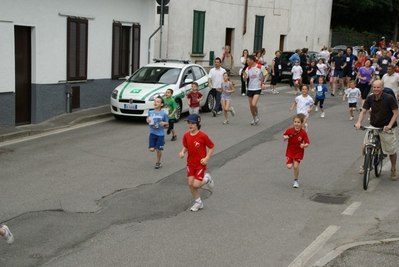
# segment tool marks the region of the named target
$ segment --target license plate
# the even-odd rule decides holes
[[[291,75],[291,72],[286,71],[282,71],[282,74],[285,75]]]
[[[124,109],[138,109],[138,105],[136,104],[124,104]]]

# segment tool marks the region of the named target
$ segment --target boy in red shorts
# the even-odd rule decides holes
[[[197,114],[192,114],[188,116],[187,122],[189,131],[184,134],[183,139],[183,148],[179,155],[180,158],[184,158],[184,155],[187,151],[187,174],[189,189],[195,201],[194,205],[189,209],[194,212],[203,208],[203,204],[198,192],[198,190],[206,183],[209,189],[213,189],[214,183],[209,173],[205,172],[208,161],[214,150],[214,144],[204,132],[200,131],[201,125],[201,117]]]

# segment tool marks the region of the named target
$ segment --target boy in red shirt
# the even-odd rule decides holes
[[[203,96],[198,90],[198,84],[197,82],[193,82],[192,85],[192,89],[190,93],[187,96],[186,100],[189,107],[189,114],[199,114],[200,102],[202,101],[203,97]]]
[[[189,131],[184,134],[183,139],[183,148],[179,155],[180,158],[184,158],[184,155],[187,151],[187,175],[189,188],[196,203],[189,209],[194,212],[203,208],[203,204],[198,192],[198,190],[206,183],[209,189],[213,189],[214,183],[209,173],[205,173],[208,161],[214,150],[214,144],[204,132],[199,131],[201,127],[201,117],[197,114],[189,114],[187,121]]]
[[[294,182],[293,187],[298,189],[299,185],[298,181],[299,171],[299,162],[303,159],[304,155],[304,148],[307,148],[309,145],[309,141],[308,136],[306,132],[303,128],[303,124],[305,119],[305,115],[300,113],[294,116],[293,122],[295,126],[287,129],[283,135],[284,140],[288,140],[288,143],[286,153],[286,160],[287,168],[290,169],[294,166]]]

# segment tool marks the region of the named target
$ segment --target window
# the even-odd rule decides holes
[[[195,66],[193,67],[192,67],[195,77],[196,81],[197,80],[201,78],[206,75],[200,67]]]
[[[140,25],[124,26],[119,22],[115,22],[113,25],[112,55],[112,73],[111,75],[112,79],[116,79],[125,77],[130,75],[130,59],[132,59],[132,72],[136,71],[139,67],[140,55]],[[133,28],[133,38],[130,38],[131,32]]]
[[[205,23],[205,11],[198,11],[194,10],[193,30],[192,47],[192,54],[203,54],[204,52],[204,43]]]
[[[264,16],[256,16],[255,22],[254,41],[254,52],[258,51],[258,50],[262,49],[263,34],[264,22]]]
[[[88,46],[88,20],[85,19],[69,18],[67,20],[67,81],[82,80],[87,80],[87,64],[88,52],[87,54]]]

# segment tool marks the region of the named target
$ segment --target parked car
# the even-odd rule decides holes
[[[142,67],[129,77],[123,83],[113,90],[110,100],[110,105],[111,111],[116,119],[127,117],[148,117],[148,111],[154,108],[153,103],[154,99],[158,96],[164,96],[166,90],[170,88],[173,89],[173,96],[179,108],[175,114],[176,121],[180,120],[181,114],[188,111],[188,106],[186,100],[186,96],[191,90],[191,85],[194,81],[198,83],[198,90],[203,94],[203,100],[200,102],[201,110],[207,112],[213,110],[214,99],[208,86],[208,81],[207,74],[203,67],[199,65],[189,63],[189,61],[179,60],[156,60],[156,62]]]
[[[280,80],[285,79],[291,79],[291,72],[292,66],[289,60],[289,58],[296,52],[294,51],[284,51],[281,53],[280,60],[282,69],[281,70]],[[318,52],[312,51],[308,51],[308,54],[309,62],[307,62],[307,66],[309,64],[311,60],[316,60],[317,62],[318,56]],[[305,80],[307,76],[308,75],[304,75]],[[307,70],[303,70],[305,74]]]

